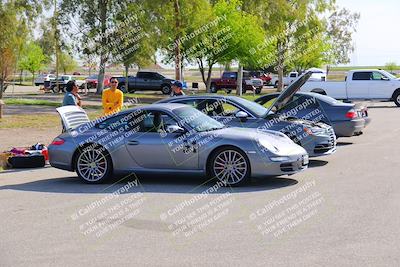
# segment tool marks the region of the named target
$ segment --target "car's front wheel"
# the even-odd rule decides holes
[[[209,172],[212,177],[210,178],[215,178],[222,182],[228,186],[237,186],[247,184],[250,180],[250,165],[249,161],[247,157],[243,152],[236,148],[232,147],[228,147],[219,149],[213,154],[209,163]]]
[[[217,87],[215,83],[213,83],[210,85],[210,89],[211,93],[217,93],[218,91]]]
[[[103,147],[97,146],[87,146],[81,150],[78,154],[76,158],[75,165],[75,169],[78,176],[81,179],[86,183],[94,184],[101,183],[107,180],[112,174],[112,163],[111,158],[109,154]]]

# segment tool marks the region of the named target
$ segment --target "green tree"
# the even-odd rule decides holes
[[[66,52],[62,52],[59,56],[59,71],[61,71],[65,74],[71,72],[77,68],[78,64],[74,58],[68,53]]]
[[[17,1],[13,0],[0,1],[0,19],[1,17],[0,29],[0,100],[2,97],[5,84],[6,81],[14,70],[19,60],[22,48],[28,35],[28,30],[31,30],[35,25],[36,19],[42,11],[42,7],[48,3],[47,1],[31,0],[21,0]]]
[[[282,90],[283,86],[282,82],[285,69],[293,65],[302,65],[307,62],[324,61],[320,59],[325,57],[324,52],[326,48],[323,44],[324,38],[322,34],[324,31],[323,18],[321,18],[325,12],[332,8],[333,1],[329,0],[295,0],[291,1],[281,0],[268,0],[264,1],[252,0],[249,6],[258,7],[255,11],[263,20],[263,27],[266,32],[265,40],[262,46],[257,47],[257,50],[266,50],[268,51],[260,61],[264,61],[266,68],[274,65],[277,72],[279,81],[278,90]],[[317,41],[318,45],[314,48],[314,41]]]
[[[354,50],[352,39],[353,34],[356,32],[356,28],[360,17],[360,13],[353,13],[346,9],[335,6],[333,12],[329,16],[327,22],[327,26],[326,31],[327,41],[330,46],[328,55],[330,63],[335,65],[340,64],[345,64],[350,62],[349,56]]]
[[[175,79],[180,80],[185,59],[188,60],[187,55],[187,50],[191,47],[194,40],[196,40],[200,33],[204,30],[204,26],[208,24],[212,16],[211,6],[208,0],[195,0],[191,1],[175,0],[161,0],[157,1],[152,1],[149,5],[149,9],[153,10],[154,23],[157,24],[158,30],[158,47],[165,57],[164,62],[166,63],[170,63],[174,62],[175,68]]]
[[[33,77],[32,82],[32,84],[34,84],[35,74],[36,73],[43,68],[46,57],[43,52],[40,46],[33,42],[29,42],[24,48],[19,62],[18,63],[20,67],[20,69],[27,70],[32,73]]]
[[[398,69],[398,67],[396,63],[397,62],[389,62],[385,64],[385,69],[392,73],[394,73],[394,71]]]
[[[128,84],[129,68],[134,65],[140,68],[149,65],[153,62],[153,57],[156,52],[158,38],[157,40],[155,33],[157,29],[155,24],[151,22],[150,18],[152,13],[145,1],[137,1],[135,2],[130,2],[124,11],[119,13],[117,17],[117,26],[112,34],[114,38],[119,40],[119,45],[112,50],[112,62],[117,63],[123,63],[125,70],[125,75],[126,79],[125,84]]]
[[[86,54],[93,54],[99,58],[99,71],[97,88],[96,93],[100,94],[103,90],[103,83],[106,65],[110,58],[111,50],[118,45],[118,41],[111,38],[112,34],[115,30],[117,21],[116,17],[126,9],[128,1],[106,0],[64,0],[61,4],[61,14],[74,14],[74,16],[60,16],[60,20],[64,26],[64,29],[71,38],[77,40],[75,48],[80,52],[86,51]]]
[[[211,17],[206,17],[206,21],[204,25],[207,25],[207,30],[192,39],[191,43],[192,47],[187,49],[187,57],[197,63],[202,76],[202,79],[208,91],[210,91],[212,69],[214,65],[218,63],[223,64],[227,62],[237,61],[246,66],[255,67],[259,65],[257,59],[260,54],[258,51],[252,53],[252,48],[263,42],[263,38],[265,34],[256,17],[245,12],[240,9],[241,2],[236,0],[227,1],[225,0],[219,0],[212,8]]]

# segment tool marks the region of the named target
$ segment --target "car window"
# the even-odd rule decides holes
[[[158,111],[144,111],[143,114],[143,127],[139,129],[142,132],[151,132],[166,133],[166,130],[168,126],[173,125],[179,125],[177,121],[168,114]]]
[[[354,72],[353,74],[353,78],[351,79],[356,80],[371,80],[371,77],[372,73],[370,72]]]
[[[135,111],[131,113],[126,113],[118,115],[113,116],[103,121],[96,124],[96,128],[103,129],[105,129],[109,131],[117,131],[121,132],[134,131],[138,132],[142,131],[143,127],[143,113],[138,111]]]
[[[222,76],[222,78],[227,79],[236,79],[236,73],[232,72],[224,72]]]
[[[291,72],[290,77],[293,78],[297,77],[296,73],[292,73]]]
[[[375,70],[372,74],[372,80],[389,80],[389,78],[381,73],[376,71]]]
[[[319,104],[315,97],[303,95],[295,95],[292,100],[288,103],[287,104],[283,109],[288,110],[297,108],[304,105],[304,108],[307,109],[314,109],[319,107]],[[304,104],[306,103],[307,105]]]

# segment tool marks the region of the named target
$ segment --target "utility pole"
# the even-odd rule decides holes
[[[181,80],[181,74],[182,65],[181,60],[180,41],[180,34],[181,30],[180,19],[180,13],[179,0],[174,0],[174,4],[175,22],[175,45],[174,43],[175,51],[175,80]]]

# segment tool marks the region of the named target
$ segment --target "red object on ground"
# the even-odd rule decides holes
[[[46,161],[50,160],[49,159],[48,149],[46,148],[41,151],[41,152],[43,156],[44,156]]]

